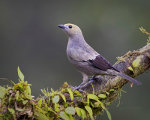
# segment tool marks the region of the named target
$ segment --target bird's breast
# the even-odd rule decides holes
[[[75,47],[77,48],[68,48],[67,51],[67,55],[69,59],[72,59],[78,61],[85,61],[95,59],[96,55],[93,54],[87,51],[80,47]]]

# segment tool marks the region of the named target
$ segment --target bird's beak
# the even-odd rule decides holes
[[[58,28],[65,29],[65,25],[61,24],[57,26],[60,27]]]

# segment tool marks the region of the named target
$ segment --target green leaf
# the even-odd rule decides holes
[[[113,89],[108,90],[111,92],[112,92],[116,91]]]
[[[81,115],[81,111],[79,107],[75,107],[76,112],[79,117],[81,117],[82,113]]]
[[[17,71],[18,69],[18,75],[20,80],[24,81],[24,76],[19,67],[19,65]]]
[[[87,98],[88,97],[90,99],[96,100],[97,101],[99,99],[96,95],[92,94],[88,94]]]
[[[5,89],[5,88],[0,86],[0,98],[3,98],[5,95],[7,91],[7,89]]]
[[[54,88],[51,88],[51,92],[53,93],[56,92],[52,89]]]
[[[89,115],[91,119],[92,120],[94,120],[93,114],[92,110],[90,106],[85,106],[85,108],[89,114]]]
[[[8,110],[11,114],[12,116],[13,114],[13,119],[16,120],[15,114],[15,110],[12,108],[8,108]]]
[[[16,110],[21,112],[25,110],[25,109],[20,108],[16,108]]]
[[[60,112],[60,114],[59,114],[62,119],[66,120],[70,120],[69,116],[64,112]]]
[[[38,102],[39,107],[41,107],[42,103],[42,97]]]
[[[96,95],[92,94],[88,94],[87,99],[87,103],[89,106],[89,99],[94,99],[92,100],[100,101],[97,99],[99,99]]]
[[[8,108],[9,112],[13,115],[15,114],[15,112],[13,108]]]
[[[54,96],[52,99],[53,103],[58,103],[60,98],[59,97],[58,95]]]
[[[135,67],[139,67],[141,60],[141,56],[139,56],[132,62],[132,66]]]
[[[105,110],[106,112],[109,120],[112,120],[110,112],[106,109]]]
[[[55,111],[58,112],[60,111],[59,106],[59,104],[55,103],[54,108]]]
[[[17,101],[18,101],[19,97],[20,96],[19,91],[17,91],[15,96]]]
[[[95,92],[93,84],[91,82],[91,85],[93,89],[93,94],[95,94]]]
[[[101,105],[102,107],[106,112],[109,120],[113,120],[111,118],[111,114],[110,113],[106,108],[102,102]]]
[[[50,120],[45,114],[38,112],[34,113],[36,114],[36,119],[39,120]]]
[[[133,72],[134,72],[133,68],[130,66],[129,65],[128,69]]]
[[[101,98],[105,99],[107,96],[104,94],[99,94],[98,97]]]
[[[87,117],[86,114],[85,110],[81,108],[77,107],[75,107],[75,108],[77,115],[83,119],[85,119]]]
[[[58,94],[61,96],[65,103],[66,103],[66,99],[64,95],[60,93]]]
[[[31,89],[29,85],[28,85],[26,89],[26,92],[29,94],[27,95],[31,95]]]
[[[47,111],[50,111],[54,113],[54,114],[58,114],[53,110],[54,109],[50,107],[46,108],[49,110]]]
[[[29,100],[23,100],[23,104],[25,105],[28,101]]]
[[[86,113],[86,111],[84,109],[80,108],[81,114],[82,119],[83,119],[87,118]]]
[[[69,115],[69,120],[75,120],[75,118],[71,115]]]
[[[75,115],[75,111],[76,112],[74,107],[67,107],[65,110],[66,113],[68,114]]]
[[[70,95],[71,100],[72,102],[74,98],[73,93],[70,88],[67,88],[68,91]]]

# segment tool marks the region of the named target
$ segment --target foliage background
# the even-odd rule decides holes
[[[25,75],[25,80],[32,84],[32,95],[37,96],[41,93],[39,89],[48,88],[58,89],[65,81],[73,85],[78,85],[81,81],[81,76],[68,61],[65,52],[67,42],[67,38],[61,30],[57,28],[57,24],[72,23],[79,25],[88,43],[109,60],[113,63],[116,61],[116,57],[122,55],[128,51],[140,48],[146,43],[146,37],[138,29],[141,25],[149,31],[150,31],[149,23],[150,19],[149,13],[150,9],[149,5],[150,1],[146,0],[131,0],[102,1],[104,0],[95,1],[85,0],[87,1],[75,0],[77,1],[69,0],[62,1],[60,0],[48,0],[50,1],[34,0],[31,1],[27,0],[18,1],[20,0],[0,0],[0,65],[1,66],[0,73],[1,78],[5,77],[17,82],[17,73],[16,71],[18,64]],[[130,88],[128,84],[124,88],[127,92],[127,94],[122,94],[121,103],[119,107],[116,108],[117,102],[112,105],[109,110],[111,113],[114,120],[122,119],[123,120],[130,119],[134,120],[149,119],[150,110],[149,109],[150,104],[149,85],[150,84],[149,77],[149,72],[140,76],[137,79],[142,81],[143,85],[141,86]],[[4,81],[0,80],[0,85],[8,84],[8,81]],[[107,117],[105,114],[99,118],[106,119]]]

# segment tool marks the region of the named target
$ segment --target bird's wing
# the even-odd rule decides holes
[[[108,69],[115,69],[103,56],[100,55],[96,56],[96,58],[88,61],[92,64],[91,65],[101,70],[106,71]]]

